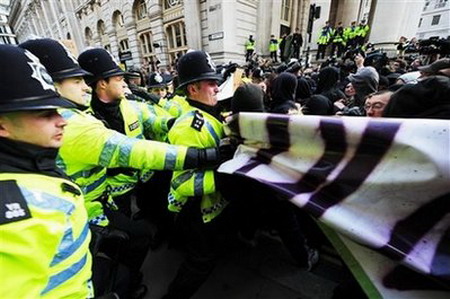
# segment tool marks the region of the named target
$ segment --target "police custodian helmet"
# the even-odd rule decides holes
[[[166,87],[168,84],[164,76],[158,72],[154,72],[149,75],[147,82],[147,87],[150,88],[159,88]]]
[[[209,54],[203,51],[197,50],[190,50],[180,58],[177,65],[177,69],[179,80],[179,84],[177,88],[182,88],[191,83],[197,82],[203,80],[222,80],[222,77],[216,73],[216,69],[214,64]]]
[[[19,47],[8,45],[0,45],[0,113],[34,110],[53,109],[62,107],[67,108],[73,108],[76,106],[69,101],[59,97],[55,90],[52,79],[37,57],[28,51]]]
[[[88,84],[91,84],[99,80],[104,79],[115,76],[122,76],[126,74],[118,65],[114,59],[111,54],[104,49],[100,48],[92,48],[94,49],[89,49],[80,54],[78,58],[78,62],[83,69],[86,70],[92,74],[92,76],[86,76],[85,78]]]
[[[18,46],[31,52],[38,57],[49,73],[54,81],[59,81],[68,78],[79,77],[88,75],[92,75],[80,67],[76,59],[63,44],[55,40],[47,38],[43,38],[39,39],[32,39],[20,44]]]

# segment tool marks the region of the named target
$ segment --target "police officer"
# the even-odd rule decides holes
[[[349,27],[346,27],[344,30],[344,36],[347,48],[347,50],[351,50],[355,48],[356,48],[356,36],[357,34],[356,21],[352,21]]]
[[[169,196],[169,210],[178,214],[176,218],[176,227],[180,235],[184,238],[187,257],[180,267],[175,278],[170,285],[165,298],[188,298],[194,294],[207,278],[215,265],[214,240],[225,225],[227,217],[223,212],[228,203],[217,190],[214,170],[202,170],[200,171],[174,171],[171,183],[171,192]],[[177,68],[179,76],[179,88],[186,96],[189,107],[176,121],[168,135],[171,144],[178,144],[202,148],[218,146],[221,139],[224,135],[223,127],[219,111],[216,109],[218,88],[218,81],[222,78],[216,74],[215,66],[208,53],[201,51],[189,51],[179,59]]]
[[[364,45],[366,37],[367,36],[370,29],[368,24],[366,24],[366,20],[362,20],[358,26],[356,27],[355,34],[355,41],[356,47],[360,47]]]
[[[107,168],[130,167],[137,169],[153,169],[158,170],[187,169],[217,164],[218,158],[217,151],[196,149],[183,147],[176,147],[158,142],[130,138],[113,130],[106,128],[103,122],[97,119],[90,114],[79,110],[83,107],[86,92],[88,88],[81,77],[89,73],[81,68],[75,58],[57,41],[49,39],[37,39],[24,42],[19,46],[27,49],[38,56],[56,82],[57,91],[66,98],[77,104],[77,109],[65,109],[62,114],[68,124],[66,128],[65,141],[59,152],[58,164],[81,188],[85,196],[85,204],[91,225],[107,226],[109,222],[103,207],[113,205],[106,180],[107,174]]]
[[[278,38],[277,40],[273,34],[272,33],[269,43],[269,47],[270,57],[275,63],[279,61],[277,61],[278,41]]]
[[[71,181],[56,167],[55,158],[63,140],[64,128],[67,123],[55,109],[62,107],[73,108],[74,104],[59,97],[56,93],[51,78],[35,56],[20,48],[7,45],[0,45],[0,141],[0,274],[1,278],[0,293],[3,298],[93,298],[93,292],[90,281],[91,275],[91,256],[89,252],[89,243],[91,236],[87,223],[88,218],[81,189]]]
[[[254,40],[252,35],[249,35],[249,37],[245,44],[246,52],[246,56],[245,58],[247,63],[250,59],[251,59],[255,49],[255,40]]]
[[[336,54],[339,59],[342,55],[344,51],[345,46],[344,29],[342,25],[342,22],[339,22],[338,25],[333,32],[331,39],[332,41],[332,48],[331,52],[333,57]],[[336,52],[336,47],[337,49],[337,55]]]
[[[316,60],[319,60],[319,58],[324,59],[327,46],[329,44],[331,35],[333,30],[330,26],[328,21],[327,21],[324,27],[321,29],[319,37],[317,43],[318,45],[318,49],[316,55]]]
[[[155,94],[158,98],[162,98],[166,97],[167,93],[167,88],[168,82],[166,82],[166,78],[161,74],[158,72],[154,72],[149,75],[149,77],[147,83],[147,87],[150,93]]]
[[[136,80],[140,80],[140,73],[135,70],[128,70],[125,74],[125,81],[128,85],[131,94],[125,94],[126,98],[132,101],[143,102],[148,104],[148,109],[154,114],[159,117],[170,117],[170,115],[162,106],[161,97],[159,93],[148,92],[147,89],[136,84],[135,85]],[[160,138],[157,141],[165,141],[165,135],[164,133],[161,139],[161,134],[154,137]],[[166,95],[166,87],[162,88],[162,92]]]

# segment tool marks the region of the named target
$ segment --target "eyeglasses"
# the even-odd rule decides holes
[[[374,110],[379,110],[385,107],[385,104],[381,102],[376,102],[372,104],[368,103],[364,105],[364,108],[366,111],[370,109],[371,107]]]

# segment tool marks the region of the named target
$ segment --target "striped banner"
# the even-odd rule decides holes
[[[450,121],[442,120],[404,119],[378,119],[362,117],[348,117],[290,116],[256,113],[242,113],[232,117],[228,123],[229,134],[243,141],[233,159],[221,165],[218,171],[250,177],[271,187],[298,206],[317,218],[326,233],[346,262],[353,261],[352,269],[370,297],[411,297],[418,296],[449,297],[450,281]]]

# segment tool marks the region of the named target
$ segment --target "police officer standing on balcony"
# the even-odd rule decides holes
[[[20,48],[7,45],[0,45],[0,135],[0,274],[1,278],[0,293],[3,298],[93,298],[93,291],[90,280],[92,263],[89,245],[91,237],[82,191],[76,184],[69,180],[63,172],[57,168],[55,160],[63,139],[64,128],[67,124],[56,108],[74,108],[74,104],[59,97],[56,93],[51,78],[39,61],[33,54]]]

